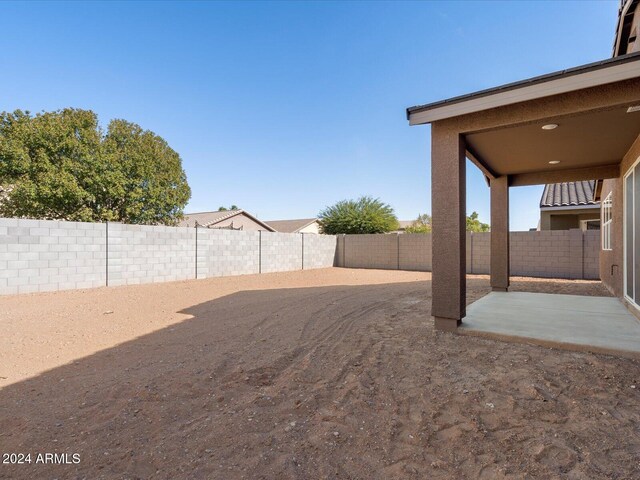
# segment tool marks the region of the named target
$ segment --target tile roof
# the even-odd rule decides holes
[[[599,202],[594,200],[594,195],[596,184],[596,180],[590,180],[586,181],[568,182],[550,184],[546,184],[540,202],[540,208],[552,207],[599,205]]]
[[[277,232],[290,233],[295,233],[318,220],[315,218],[308,218],[306,219],[278,220],[264,222],[273,227]]]

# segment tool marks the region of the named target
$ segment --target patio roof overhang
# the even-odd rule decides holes
[[[507,292],[509,287],[509,187],[570,181],[615,178],[620,177],[620,163],[640,132],[640,76],[640,52],[504,86],[427,105],[409,108],[407,112],[410,125],[431,123],[432,241],[432,312],[437,330],[456,330],[466,313],[466,157],[478,166],[489,180],[491,204],[490,279],[493,292]]]
[[[489,179],[507,175],[511,186],[615,177],[619,176],[619,163],[640,132],[640,108],[636,111],[632,108],[640,106],[640,52],[623,56],[439,102],[406,109],[410,125],[438,123],[458,131],[464,138],[467,157],[479,167]],[[541,127],[550,124],[558,125],[553,130],[546,130]]]

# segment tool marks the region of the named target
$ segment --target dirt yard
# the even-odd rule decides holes
[[[32,464],[0,464],[0,478],[333,479],[363,479],[640,478],[640,361],[435,332],[430,321],[430,273],[328,269],[320,270],[0,298],[0,453],[31,453]],[[601,284],[593,282],[514,279],[513,290],[607,295]],[[79,464],[36,465],[37,453],[80,454]],[[469,276],[469,303],[490,291],[487,276]]]

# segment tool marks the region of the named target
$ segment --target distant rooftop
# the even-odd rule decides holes
[[[298,231],[317,221],[317,218],[309,218],[305,219],[278,220],[269,221],[265,222],[278,232],[289,233],[293,233]]]
[[[226,219],[234,217],[238,215],[244,215],[264,227],[269,231],[274,231],[274,228],[245,211],[241,209],[235,210],[214,211],[208,212],[188,213],[184,215],[184,219],[179,224],[179,226],[195,226],[196,224],[201,227],[210,227]]]

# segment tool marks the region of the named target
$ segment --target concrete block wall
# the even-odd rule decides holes
[[[303,241],[303,263],[304,269],[325,268],[334,266],[337,256],[336,252],[337,244],[336,236],[311,234],[304,234],[302,239]]]
[[[262,244],[261,253],[261,272],[264,273],[285,271],[302,270],[302,234],[293,234],[273,232],[263,232],[261,240]]]
[[[348,235],[344,236],[343,253],[345,266],[349,268],[395,269],[398,269],[398,235],[390,234],[365,234],[361,235]]]
[[[104,224],[0,218],[0,294],[28,293],[103,286],[106,280],[106,228]]]
[[[194,278],[195,272],[195,229],[184,227],[129,225],[117,223],[108,223],[108,285],[112,286],[173,281]]]
[[[431,235],[425,234],[404,234],[398,235],[399,257],[399,268],[402,270],[431,271],[432,265]]]
[[[470,253],[468,253],[467,262],[467,273],[478,274],[490,274],[490,259],[491,255],[490,242],[491,234],[487,232],[480,233],[468,232],[467,235],[467,240]]]
[[[584,232],[584,238],[583,279],[600,279],[599,253],[601,246],[601,231],[597,230],[588,230]]]
[[[541,231],[537,232],[512,232],[510,236],[510,273],[514,276],[529,276],[555,278],[579,278],[578,270],[574,264],[576,258],[572,259],[572,248],[581,247],[571,240],[570,231]],[[582,252],[580,252],[580,258],[582,258]],[[581,264],[579,270],[581,271]]]
[[[599,262],[600,240],[599,231],[583,231],[576,229],[565,231],[510,232],[510,270],[512,276],[525,276],[555,278],[570,278],[599,279]],[[381,234],[379,235],[346,235],[338,236],[336,254],[336,266],[351,268],[393,269],[431,271],[431,234]],[[490,274],[490,233],[475,233],[467,232],[467,272],[474,274]]]
[[[304,266],[302,234],[241,231],[179,227],[130,225],[116,223],[91,223],[0,218],[0,295],[171,281],[189,279],[331,267],[335,265],[337,241],[335,236],[316,235],[304,234]]]
[[[338,267],[346,267],[345,249],[345,245],[346,235],[336,235],[336,250],[334,266]]]
[[[260,273],[259,263],[260,259],[260,232],[250,231],[238,231],[222,229],[213,229],[199,228],[197,233],[198,237],[197,245],[198,261],[197,278],[203,278]],[[194,228],[189,229],[195,232]]]

